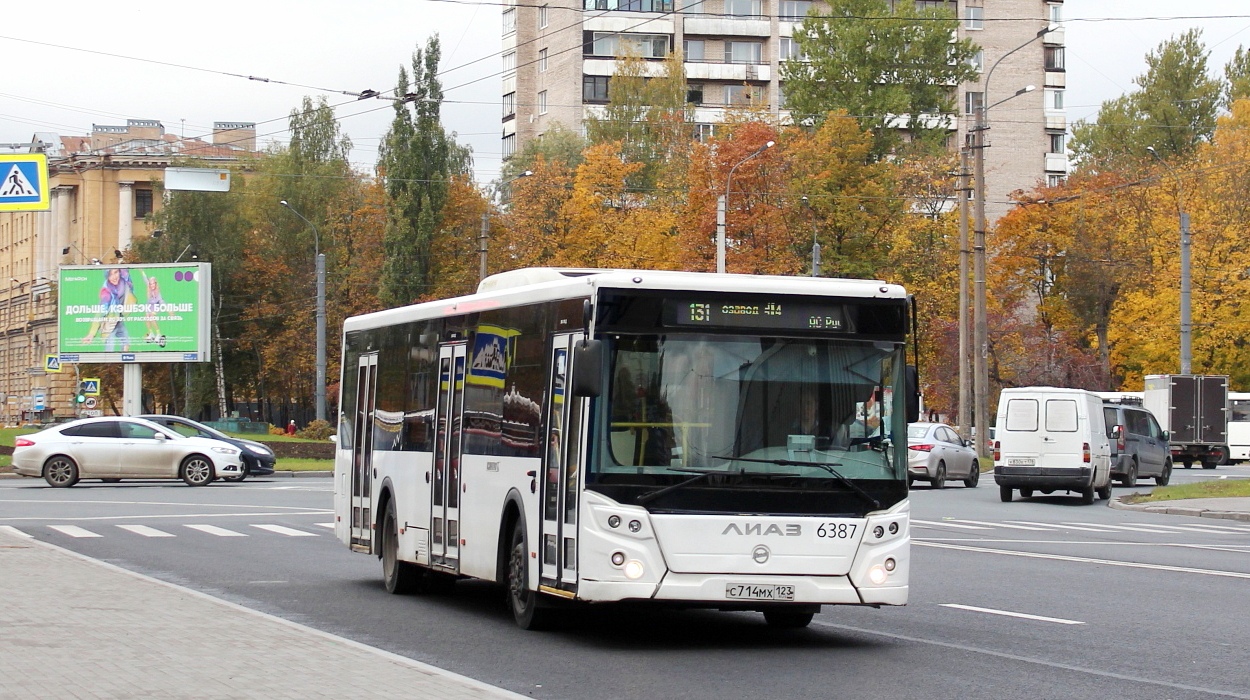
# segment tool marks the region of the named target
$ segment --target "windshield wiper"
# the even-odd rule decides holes
[[[778,477],[797,477],[799,474],[782,474],[749,472],[745,470],[731,471],[680,469],[671,469],[675,471],[698,474],[693,477],[677,483],[640,495],[633,501],[637,504],[644,504],[668,493],[685,487],[706,479],[713,475],[759,476]],[[759,461],[757,460],[745,460],[749,461]]]
[[[816,462],[785,459],[759,459],[740,457],[722,457],[730,460],[760,463],[773,464],[781,466],[795,466],[814,467],[822,469],[834,476],[837,480],[877,509],[882,508],[881,503],[870,494],[840,473],[830,465]]]

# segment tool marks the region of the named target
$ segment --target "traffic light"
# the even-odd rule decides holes
[[[76,404],[83,404],[86,400],[87,382],[80,382],[74,400]]]

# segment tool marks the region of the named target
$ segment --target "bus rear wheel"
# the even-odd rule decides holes
[[[399,559],[398,533],[394,502],[392,499],[387,505],[382,532],[381,555],[385,588],[390,593],[398,595],[407,594],[413,590],[419,574],[415,566]]]
[[[541,603],[537,591],[530,590],[528,584],[528,550],[523,523],[519,518],[513,528],[508,565],[508,575],[507,582],[509,606],[516,622],[522,629],[537,630],[549,626],[553,612]]]
[[[807,627],[811,622],[814,616],[813,612],[803,612],[780,609],[763,610],[764,619],[768,626],[780,629],[799,629]]]

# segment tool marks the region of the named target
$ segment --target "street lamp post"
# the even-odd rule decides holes
[[[289,210],[311,228],[314,234],[314,248],[316,264],[316,341],[315,416],[317,421],[324,421],[326,417],[326,325],[325,302],[325,256],[319,251],[319,234],[314,224],[297,211],[285,200],[281,200],[280,204]]]
[[[994,70],[1009,56],[1026,47],[1049,32],[1051,28],[1047,27],[1037,32],[1034,37],[998,58],[986,74],[980,106],[976,113],[974,152],[975,203],[974,258],[973,270],[974,278],[974,345],[973,349],[974,379],[974,424],[977,428],[976,450],[979,457],[988,457],[987,445],[989,392],[988,381],[988,334],[986,304],[986,245],[985,236],[987,225],[985,215],[986,188],[984,166],[984,151],[987,146],[988,112],[992,107],[1036,89],[1032,84],[993,104],[989,103],[989,87]]]
[[[1148,146],[1147,151],[1157,160],[1164,165],[1176,181],[1177,195],[1177,204],[1179,220],[1181,277],[1180,282],[1180,374],[1190,374],[1192,369],[1192,344],[1190,256],[1191,252],[1190,221],[1189,216],[1184,210],[1184,195],[1181,179],[1171,165],[1159,155],[1153,146]]]
[[[724,193],[718,198],[717,215],[717,273],[726,273],[726,213],[733,174],[739,166],[775,145],[775,142],[770,140],[734,165],[729,172]]]

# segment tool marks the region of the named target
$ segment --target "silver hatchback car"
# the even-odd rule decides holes
[[[979,481],[980,470],[975,451],[967,442],[960,438],[954,429],[942,423],[913,423],[908,425],[908,479],[909,485],[917,479],[929,481],[932,488],[942,489],[947,478],[960,478],[968,488],[976,487]]]
[[[128,417],[107,417],[76,420],[16,438],[13,459],[14,469],[19,475],[44,478],[52,487],[71,487],[81,479],[97,478],[107,482],[115,482],[125,478],[137,479],[180,478],[190,486],[210,484],[215,478],[241,475],[243,471],[240,449],[213,439],[185,436],[147,420]]]

